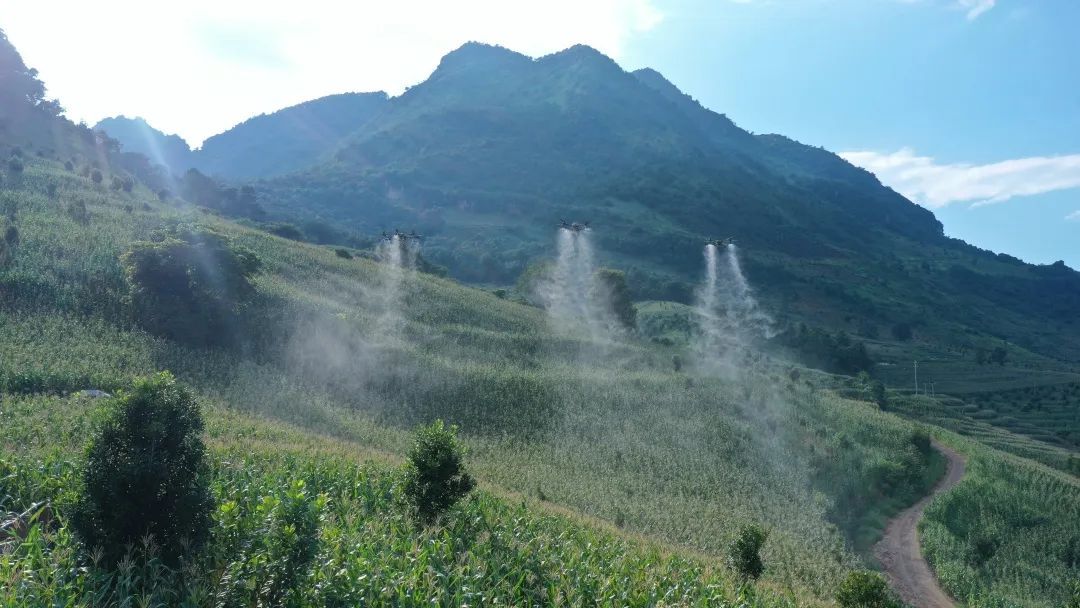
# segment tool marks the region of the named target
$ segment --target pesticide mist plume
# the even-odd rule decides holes
[[[401,313],[404,302],[404,287],[406,274],[416,269],[420,246],[418,240],[395,233],[379,242],[376,248],[376,256],[382,263],[381,285],[378,294],[380,312],[378,324],[379,334],[389,337],[396,337],[401,331],[404,321]]]
[[[708,243],[705,247],[705,277],[698,291],[695,311],[699,328],[694,341],[694,350],[700,364],[732,368],[736,366],[739,357],[747,353],[750,346],[757,338],[773,336],[772,319],[760,309],[742,270],[736,245],[729,242],[723,250],[714,243]]]
[[[590,228],[577,224],[560,227],[557,234],[557,259],[548,281],[544,285],[542,294],[551,320],[557,329],[571,331],[584,328],[594,343],[612,342],[622,332],[613,312],[610,296],[598,280]]]

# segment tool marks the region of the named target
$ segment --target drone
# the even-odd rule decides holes
[[[729,237],[725,239],[712,239],[706,240],[706,245],[711,245],[718,248],[724,248],[730,245],[734,245],[734,237]]]
[[[560,219],[560,228],[575,232],[581,232],[591,230],[588,222],[581,223],[575,222],[567,222],[566,220]]]
[[[424,237],[414,231],[407,233],[401,231],[395,228],[395,229],[391,234],[384,231],[381,234],[381,239],[388,242],[392,241],[396,238],[402,241],[406,241],[410,240],[419,241]]]

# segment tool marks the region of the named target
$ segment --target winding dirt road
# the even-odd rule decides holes
[[[874,548],[874,554],[882,565],[891,586],[905,602],[917,608],[953,608],[957,605],[940,587],[932,570],[921,554],[917,525],[930,501],[936,496],[957,484],[965,473],[965,459],[957,452],[933,440],[932,446],[947,459],[947,470],[931,491],[914,505],[903,511],[888,523],[884,536]]]

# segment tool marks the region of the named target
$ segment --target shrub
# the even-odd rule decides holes
[[[352,259],[353,257],[351,253],[347,250],[343,248],[335,249],[335,254],[339,257],[345,259]]]
[[[282,223],[273,226],[268,230],[273,234],[291,240],[300,241],[304,240],[304,234],[294,225],[286,223]]]
[[[12,248],[18,247],[20,240],[20,235],[17,227],[13,225],[9,225],[5,230],[3,239],[6,245]]]
[[[134,243],[129,251],[120,257],[129,290],[127,299],[135,319],[145,329],[168,338],[200,346],[226,343],[236,327],[240,310],[253,297],[254,289],[248,279],[260,266],[258,258],[247,250],[232,247],[223,236],[208,230],[180,229],[167,234],[159,234],[156,241]]]
[[[900,608],[901,604],[894,598],[889,590],[885,581],[879,574],[867,571],[852,571],[841,584],[837,594],[837,602],[843,608]]]
[[[95,184],[99,184],[103,181],[103,176],[100,170],[94,169],[90,174],[91,179]]]
[[[598,295],[610,304],[612,312],[623,327],[632,330],[636,328],[637,322],[637,313],[630,295],[625,273],[615,269],[601,268],[596,273],[597,288],[602,292]]]
[[[70,161],[65,161],[64,166],[65,170],[69,171],[70,172],[74,170],[74,164]]]
[[[913,337],[913,329],[910,323],[904,322],[900,322],[893,325],[891,329],[891,332],[894,338],[899,341],[910,341]]]
[[[67,209],[67,213],[72,219],[78,223],[85,225],[89,224],[90,220],[90,214],[86,206],[85,201],[80,200],[69,202]]]
[[[135,380],[130,390],[121,392],[112,402],[88,450],[81,474],[83,488],[73,513],[72,523],[76,534],[89,551],[99,549],[106,565],[114,565],[131,546],[139,547],[144,536],[151,536],[159,548],[161,559],[170,565],[178,562],[185,551],[198,549],[207,537],[212,506],[208,467],[202,438],[203,422],[197,403],[190,392],[177,384],[167,371],[153,376]]]
[[[13,173],[20,173],[24,170],[24,166],[22,161],[17,157],[13,157],[8,161],[8,166],[9,170]]]
[[[884,384],[879,380],[874,380],[871,386],[871,396],[875,404],[877,404],[879,408],[884,409],[887,407],[888,403],[886,388]]]
[[[433,424],[420,428],[417,432],[404,469],[403,491],[405,500],[415,516],[424,523],[431,523],[475,487],[475,480],[465,471],[463,461],[464,449],[457,440],[457,426],[446,427],[442,420],[436,420]]]
[[[745,579],[758,579],[764,571],[764,565],[760,556],[760,551],[767,538],[767,532],[758,525],[749,525],[743,527],[736,538],[729,547],[728,554],[728,562],[732,569]]]

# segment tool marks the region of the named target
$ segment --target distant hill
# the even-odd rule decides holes
[[[174,134],[166,134],[152,127],[141,117],[129,118],[122,115],[101,120],[93,127],[95,131],[102,131],[121,143],[123,150],[144,155],[153,162],[168,168],[174,173],[180,173],[193,166],[194,160],[193,154],[186,141]]]
[[[93,127],[120,141],[125,150],[141,153],[178,175],[193,167],[204,173],[235,180],[258,178],[284,174],[314,165],[324,155],[336,148],[347,135],[362,126],[387,104],[387,94],[381,93],[351,93],[332,95],[252,118],[206,140],[200,149],[192,151],[184,140],[175,135],[166,135],[150,126],[141,118],[130,119],[122,116],[101,121]]]

